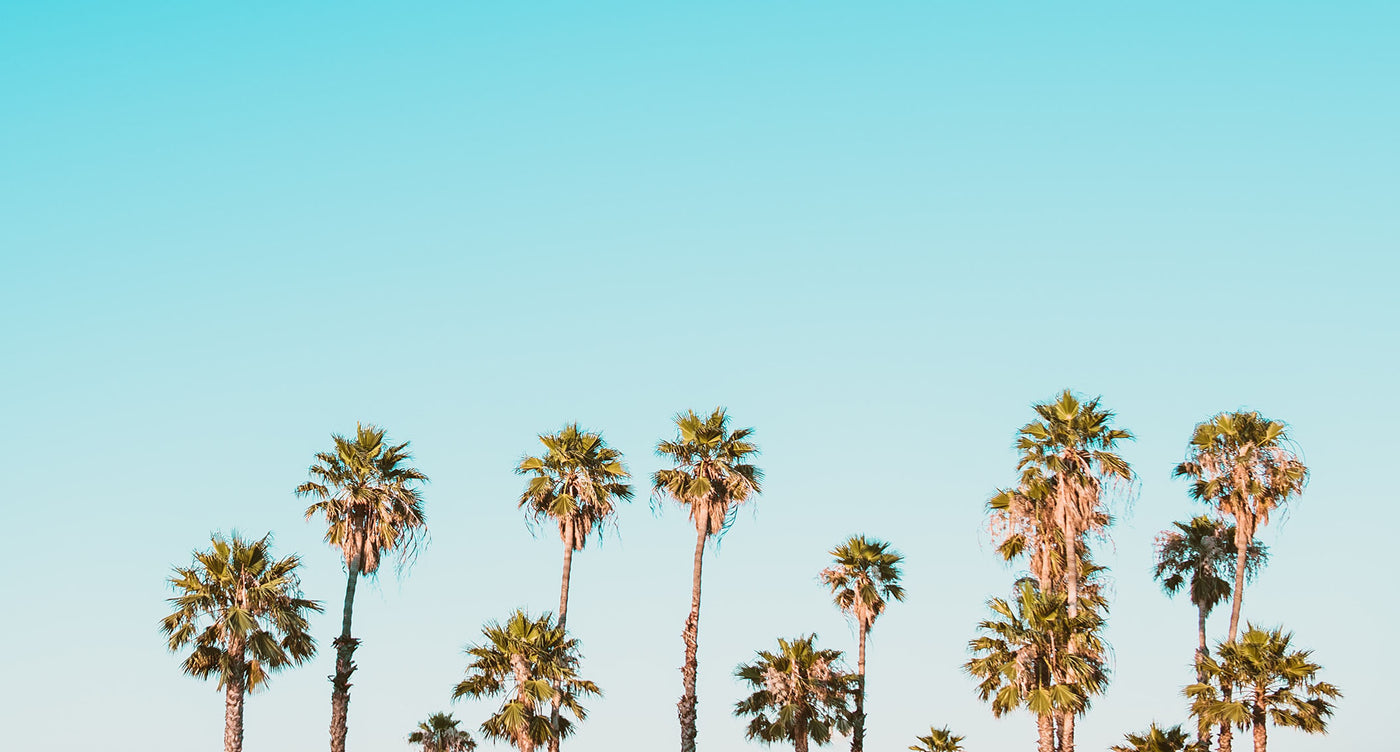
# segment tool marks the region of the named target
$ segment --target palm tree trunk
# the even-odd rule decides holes
[[[1265,714],[1264,708],[1257,704],[1252,708],[1252,716],[1253,746],[1254,752],[1267,752],[1267,718]]]
[[[1208,612],[1205,606],[1198,606],[1198,647],[1196,653],[1196,677],[1198,683],[1206,683],[1206,677],[1202,668],[1202,663],[1209,654],[1207,643],[1207,634],[1206,629]],[[1202,746],[1202,750],[1208,750],[1211,739],[1210,724],[1204,720],[1198,719],[1197,734],[1197,742]]]
[[[361,572],[361,564],[357,556],[350,562],[345,596],[341,634],[333,643],[337,651],[336,668],[333,682],[330,735],[331,752],[345,752],[349,698],[350,677],[356,668],[352,661],[353,653],[360,642],[351,636],[351,627],[354,599],[358,578]]]
[[[862,622],[859,626],[859,637],[857,691],[855,697],[855,710],[853,719],[854,723],[851,750],[853,752],[863,752],[863,746],[865,726],[865,718],[864,707],[866,680],[866,650],[867,628]]]
[[[1236,639],[1242,604],[1242,599],[1247,561],[1247,552],[1252,536],[1242,541],[1239,531],[1243,527],[1237,525],[1236,546],[1237,547],[1231,616],[1229,626],[1228,641],[1233,643]]]
[[[1051,714],[1039,714],[1037,718],[1038,736],[1038,752],[1056,752],[1056,737],[1054,725]]]
[[[241,752],[243,744],[244,728],[243,717],[245,692],[242,678],[233,678],[226,683],[225,692],[226,711],[225,715],[224,752]]]
[[[708,533],[707,527],[699,527],[697,531],[697,540],[694,554],[691,608],[685,624],[683,635],[685,646],[685,662],[682,670],[683,678],[683,695],[678,704],[678,716],[681,728],[681,752],[695,752],[697,731],[696,725],[697,713],[696,681],[698,666],[698,625],[700,609],[703,552]]]
[[[807,719],[804,714],[799,714],[794,725],[794,752],[808,752],[809,748],[809,731]]]
[[[566,525],[564,540],[565,547],[561,585],[558,625],[562,631],[565,627],[571,576],[571,567],[574,548],[574,533],[573,524],[570,520]],[[548,744],[548,752],[560,752],[560,716],[562,701],[562,686],[556,682],[554,696],[552,700],[550,723],[552,734]]]
[[[1060,748],[1061,752],[1073,752],[1075,745],[1075,725],[1076,717],[1073,712],[1065,712],[1062,717],[1061,726],[1061,735]]]
[[[512,653],[509,658],[517,689],[516,702],[526,708],[533,708],[532,701],[525,688],[529,678],[529,667],[524,656],[519,653]],[[534,752],[535,744],[528,725],[514,732],[515,744],[519,752]]]

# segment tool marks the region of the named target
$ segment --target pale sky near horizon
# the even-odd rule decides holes
[[[1113,684],[1081,724],[1081,750],[1102,749],[1152,722],[1183,723],[1196,616],[1184,597],[1168,600],[1150,579],[1153,535],[1199,510],[1169,476],[1197,420],[1243,406],[1289,422],[1314,476],[1289,518],[1262,533],[1274,560],[1245,594],[1245,619],[1290,627],[1345,693],[1328,738],[1275,729],[1272,750],[1393,749],[1387,682],[1400,668],[1385,642],[1400,614],[1387,577],[1400,515],[1386,480],[1395,455],[1400,159],[1400,7],[1382,2],[1115,3],[428,3],[411,6],[13,2],[0,5],[0,452],[11,470],[0,499],[11,570],[0,582],[0,748],[161,752],[220,749],[223,703],[214,686],[183,676],[158,632],[169,572],[215,531],[274,532],[278,550],[304,556],[306,593],[328,607],[314,622],[322,653],[248,701],[247,750],[306,750],[324,746],[343,570],[291,492],[331,435],[368,420],[409,441],[424,472],[432,542],[407,576],[360,588],[350,752],[400,751],[418,719],[449,709],[474,730],[492,705],[448,699],[483,622],[556,605],[560,544],[548,531],[532,538],[515,505],[522,481],[510,471],[538,434],[577,420],[623,451],[640,487],[611,537],[575,557],[569,625],[585,646],[585,673],[605,688],[568,752],[672,749],[693,536],[683,511],[649,509],[644,485],[675,411],[727,405],[737,425],[756,427],[767,491],[706,559],[701,633],[700,742],[707,751],[745,748],[732,669],[780,637],[815,631],[823,645],[854,651],[854,635],[815,580],[831,547],[856,531],[887,539],[905,554],[909,602],[892,607],[871,636],[869,750],[903,749],[931,725],[951,725],[973,750],[1032,749],[1035,720],[1021,712],[995,720],[959,669],[987,598],[1006,594],[1016,572],[998,562],[983,530],[985,498],[1014,479],[1013,438],[1035,403],[1067,387],[1102,399],[1139,438],[1123,450],[1141,483],[1098,558],[1112,568]]]

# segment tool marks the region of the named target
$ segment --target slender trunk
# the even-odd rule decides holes
[[[1219,752],[1232,752],[1233,729],[1231,724],[1221,724],[1218,739],[1218,748]],[[1229,693],[1225,693],[1228,702]]]
[[[516,685],[517,693],[515,701],[523,707],[529,709],[534,708],[533,703],[526,690],[526,685],[530,678],[529,667],[524,656],[518,653],[512,653],[509,658]],[[523,728],[515,733],[516,748],[522,752],[534,752],[535,744],[528,724]]]
[[[347,721],[349,700],[350,678],[356,667],[352,661],[353,654],[359,643],[351,634],[351,627],[354,599],[358,578],[361,572],[361,563],[357,556],[350,563],[345,596],[341,634],[333,643],[337,654],[335,672],[332,682],[330,740],[331,752],[345,752],[346,739],[348,731]]]
[[[863,752],[863,746],[865,727],[865,719],[864,704],[866,689],[866,654],[867,626],[862,622],[858,627],[859,633],[857,688],[855,699],[855,710],[853,718],[853,732],[851,748],[851,752]]]
[[[1038,752],[1056,752],[1056,735],[1052,716],[1048,714],[1041,714],[1037,716],[1038,738]]]
[[[237,677],[227,681],[225,688],[225,719],[224,748],[225,752],[241,752],[243,744],[244,728],[243,720],[245,692],[243,678]]]
[[[700,609],[702,564],[704,547],[708,531],[705,526],[697,529],[697,539],[694,555],[691,608],[685,624],[683,635],[685,646],[685,662],[682,670],[683,678],[683,695],[678,704],[678,716],[681,728],[681,752],[695,752],[697,731],[696,724],[697,713],[696,680],[697,675],[698,625]]]
[[[1267,717],[1262,706],[1255,704],[1252,710],[1252,716],[1253,746],[1254,752],[1267,752]]]
[[[1241,612],[1248,548],[1253,536],[1246,533],[1245,519],[1236,517],[1236,559],[1231,614],[1227,641],[1234,643],[1237,637],[1239,620]],[[1233,730],[1231,724],[1222,724],[1220,728],[1219,741],[1219,752],[1232,752]],[[1223,700],[1227,702],[1232,701],[1233,687],[1227,683],[1221,687]]]
[[[795,738],[794,739],[794,752],[808,752],[809,748],[809,732],[808,723],[805,715],[799,715],[794,725]]]
[[[1065,712],[1062,717],[1061,728],[1061,737],[1060,746],[1061,752],[1073,752],[1075,745],[1075,725],[1076,717],[1073,712]]]
[[[564,539],[565,546],[558,617],[558,625],[561,631],[565,629],[570,585],[572,558],[575,546],[575,536],[574,525],[572,521],[566,523]],[[554,696],[552,700],[550,723],[552,734],[548,744],[548,752],[559,752],[561,740],[560,733],[560,715],[562,703],[562,686],[556,682]]]
[[[1198,683],[1205,683],[1207,679],[1203,669],[1203,662],[1209,655],[1206,630],[1208,611],[1205,606],[1198,606],[1198,647],[1195,655],[1196,663],[1196,677]],[[1204,751],[1209,749],[1211,738],[1210,723],[1198,718],[1197,731],[1197,741]]]

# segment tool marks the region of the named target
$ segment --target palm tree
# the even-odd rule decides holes
[[[653,475],[654,496],[667,497],[687,508],[697,532],[693,563],[691,607],[684,627],[685,661],[683,668],[683,695],[677,705],[681,731],[681,752],[696,752],[696,691],[698,636],[703,551],[707,540],[725,531],[733,521],[736,508],[761,492],[762,471],[747,461],[759,452],[757,446],[747,440],[753,433],[752,427],[730,431],[728,417],[724,408],[716,408],[707,418],[701,418],[692,410],[674,417],[679,435],[675,441],[659,441],[656,453],[675,462],[675,468],[658,470]]]
[[[1192,712],[1207,722],[1253,728],[1254,752],[1267,752],[1267,723],[1301,729],[1308,733],[1326,733],[1327,719],[1333,714],[1334,700],[1343,696],[1336,687],[1316,678],[1322,667],[1311,661],[1311,651],[1291,649],[1292,635],[1279,628],[1264,630],[1249,624],[1237,641],[1222,642],[1217,649],[1217,658],[1207,658],[1203,663],[1207,681],[1186,687],[1185,693],[1192,701]],[[1241,690],[1239,699],[1233,699],[1222,691],[1226,686]]]
[[[1086,534],[1103,532],[1112,520],[1105,508],[1105,496],[1113,484],[1130,484],[1134,476],[1127,462],[1116,453],[1117,443],[1134,438],[1128,430],[1113,427],[1114,413],[1102,408],[1098,397],[1082,402],[1066,389],[1052,402],[1032,406],[1039,418],[1025,425],[1018,434],[1020,493],[1036,505],[1031,521],[1039,523],[1049,522],[1057,530],[1041,529],[1036,536],[1042,547],[1059,548],[1060,560],[1058,571],[1062,574],[1070,618],[1078,616],[1083,561],[1087,553]],[[1075,716],[1070,714],[1059,717],[1064,752],[1074,752]],[[1042,578],[1055,565],[1054,558],[1041,550],[1042,562],[1033,561],[1033,571],[1039,565]]]
[[[948,727],[940,728],[930,727],[929,735],[917,737],[917,744],[907,748],[915,752],[963,752],[964,748],[961,743],[966,737],[953,735]]]
[[[410,744],[420,745],[422,752],[472,752],[477,745],[468,732],[458,727],[459,721],[453,718],[452,715],[438,712],[429,716],[427,720],[419,723],[417,729],[408,735],[407,740]]]
[[[963,667],[978,683],[979,698],[990,703],[995,718],[1022,706],[1037,716],[1040,752],[1054,752],[1064,746],[1056,744],[1056,720],[1082,712],[1088,707],[1089,697],[1100,692],[1108,680],[1102,657],[1104,649],[1098,634],[1103,624],[1096,608],[1082,608],[1076,616],[1069,616],[1065,595],[1059,591],[1041,592],[1032,581],[1022,580],[1017,587],[1017,597],[1011,601],[994,597],[987,605],[1001,619],[986,619],[977,626],[983,634],[968,643],[973,656]]]
[[[517,467],[517,474],[530,475],[530,480],[519,501],[520,507],[528,509],[534,520],[551,519],[557,524],[564,547],[564,557],[557,625],[562,629],[566,623],[573,552],[582,549],[591,533],[600,533],[615,512],[615,501],[632,499],[632,488],[626,482],[630,477],[621,461],[621,453],[607,446],[600,435],[580,430],[576,423],[565,426],[558,434],[538,436],[546,450],[540,457],[526,456]],[[560,695],[556,694],[550,721],[558,730]],[[556,733],[550,739],[549,752],[558,752],[560,736]]]
[[[1206,632],[1207,617],[1215,606],[1231,596],[1231,582],[1220,575],[1231,570],[1236,559],[1235,526],[1204,516],[1198,516],[1186,523],[1173,523],[1176,531],[1165,531],[1157,537],[1157,561],[1154,576],[1170,596],[1186,587],[1191,602],[1198,608],[1198,645],[1195,657],[1198,684],[1206,680],[1200,662],[1209,655]],[[1251,542],[1247,554],[1247,576],[1251,576],[1267,562],[1267,549],[1261,544]],[[1209,746],[1209,724],[1201,721],[1197,730],[1197,742]]]
[[[1187,459],[1175,468],[1174,477],[1192,478],[1191,495],[1198,500],[1212,505],[1235,521],[1235,566],[1232,604],[1228,635],[1229,642],[1235,640],[1240,616],[1243,588],[1248,570],[1248,554],[1258,528],[1268,524],[1271,513],[1301,491],[1307,480],[1309,470],[1292,449],[1285,423],[1268,419],[1256,412],[1219,413],[1196,427],[1188,449]]]
[[[779,741],[792,742],[796,752],[807,752],[812,741],[820,745],[828,744],[833,730],[843,734],[850,729],[850,712],[845,701],[851,677],[840,670],[841,652],[837,650],[822,650],[814,646],[815,634],[789,640],[779,639],[777,652],[759,651],[753,664],[741,664],[734,673],[754,690],[750,696],[735,704],[735,716],[752,716],[745,737],[770,743]]]
[[[270,673],[305,662],[315,655],[316,643],[308,631],[307,612],[321,612],[319,603],[302,598],[297,573],[301,560],[295,555],[276,560],[271,553],[271,535],[255,541],[246,540],[235,532],[228,538],[213,534],[211,550],[194,552],[192,566],[175,569],[168,582],[179,595],[168,600],[178,608],[159,624],[171,651],[193,648],[181,665],[184,673],[204,680],[214,675],[225,694],[224,752],[241,752],[243,739],[244,695],[267,685]]]
[[[465,651],[473,659],[467,668],[466,678],[454,688],[453,698],[505,696],[501,708],[479,727],[487,738],[505,740],[522,752],[533,752],[538,744],[546,744],[554,735],[569,736],[574,732],[574,722],[561,717],[556,728],[546,710],[556,695],[560,697],[562,706],[580,722],[586,718],[586,711],[579,702],[579,697],[601,695],[597,685],[578,676],[578,641],[568,637],[549,612],[533,618],[517,609],[504,624],[492,622],[482,629],[486,641]]]
[[[308,520],[320,514],[327,523],[325,542],[341,550],[348,573],[341,634],[333,643],[337,650],[336,670],[332,683],[331,751],[345,751],[350,680],[355,667],[351,659],[359,641],[350,634],[356,585],[361,575],[375,575],[385,554],[398,552],[401,564],[411,561],[426,528],[419,485],[428,479],[422,472],[406,464],[411,458],[407,442],[388,446],[383,429],[358,424],[354,440],[333,434],[334,451],[318,453],[309,471],[311,479],[296,488],[297,495],[317,499],[304,512]]]
[[[1163,729],[1152,723],[1146,732],[1139,734],[1125,733],[1125,744],[1110,746],[1110,752],[1184,752],[1194,748],[1189,744],[1187,735],[1179,725]],[[1203,746],[1196,747],[1202,752],[1208,752],[1208,743],[1199,743]]]
[[[862,752],[864,736],[864,703],[866,683],[866,640],[875,620],[884,612],[888,600],[902,601],[906,593],[899,584],[902,555],[890,549],[889,543],[856,535],[831,551],[836,563],[820,573],[820,580],[830,588],[835,603],[840,610],[855,619],[858,629],[859,646],[853,721],[852,752]]]

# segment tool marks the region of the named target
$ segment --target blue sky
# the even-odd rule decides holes
[[[603,432],[644,479],[676,410],[727,405],[737,423],[757,427],[768,491],[707,559],[701,639],[700,740],[709,749],[743,749],[732,668],[778,637],[813,631],[834,648],[855,642],[815,581],[829,548],[856,531],[889,539],[906,554],[909,598],[876,626],[870,657],[871,748],[901,749],[930,725],[950,724],[979,749],[1029,748],[1035,723],[1023,714],[993,720],[958,669],[987,597],[1004,594],[1016,573],[997,563],[983,529],[986,496],[1013,478],[1012,437],[1035,403],[1066,387],[1102,398],[1140,438],[1125,450],[1142,482],[1100,558],[1114,569],[1114,684],[1080,726],[1084,749],[1101,748],[1152,720],[1180,722],[1194,636],[1194,610],[1161,595],[1150,579],[1153,535],[1196,511],[1169,473],[1198,419],[1244,406],[1290,422],[1314,475],[1287,521],[1264,532],[1275,558],[1245,597],[1245,618],[1292,627],[1346,693],[1328,739],[1277,731],[1274,750],[1366,748],[1389,729],[1384,680],[1400,667],[1373,642],[1400,613],[1383,588],[1399,517],[1384,478],[1396,452],[1397,323],[1400,11],[1385,3],[970,4],[608,3],[209,6],[14,2],[0,9],[0,394],[8,475],[0,513],[13,567],[2,588],[0,747],[76,750],[91,743],[54,725],[104,730],[110,750],[217,749],[223,703],[213,687],[182,676],[157,633],[167,573],[215,530],[274,531],[279,549],[303,554],[307,594],[340,608],[342,570],[290,492],[330,435],[372,420],[411,444],[425,473],[432,542],[409,575],[360,590],[350,750],[399,749],[417,719],[449,707],[474,728],[489,707],[448,701],[481,625],[518,607],[551,608],[557,595],[558,540],[531,536],[514,505],[522,483],[510,470],[539,434],[575,420]],[[588,674],[607,690],[570,750],[661,749],[673,744],[692,538],[683,512],[653,514],[642,497],[619,515],[618,534],[576,557],[570,624],[586,647]],[[249,701],[249,749],[309,749],[324,742],[334,615],[316,621],[324,653]]]

